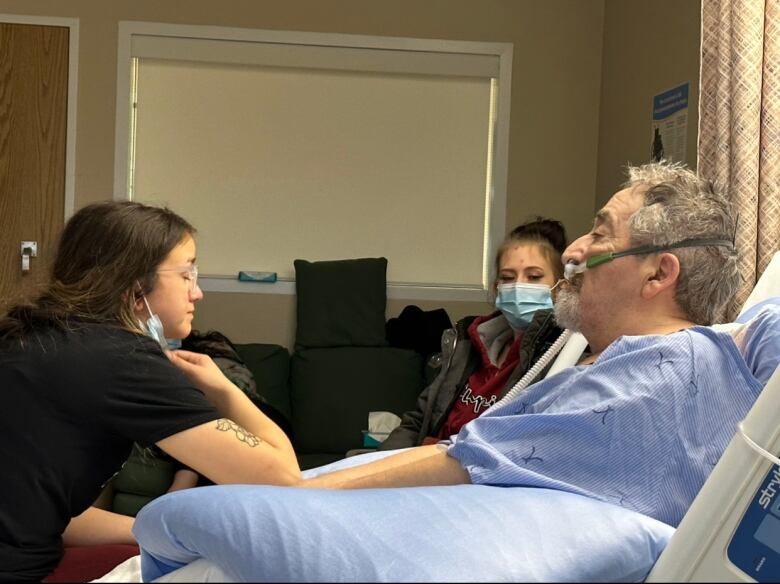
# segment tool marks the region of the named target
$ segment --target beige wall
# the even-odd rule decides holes
[[[351,0],[201,0],[160,2],[156,0],[1,0],[0,13],[80,18],[79,88],[77,114],[76,207],[111,196],[113,185],[117,21],[132,20],[289,30],[436,38],[514,43],[507,215],[508,228],[536,213],[561,218],[572,237],[588,229],[594,210],[601,206],[623,180],[621,167],[629,162],[638,164],[649,159],[651,100],[654,94],[688,80],[690,87],[687,163],[695,165],[698,90],[700,0]],[[294,296],[212,293],[200,304],[196,327],[219,329],[238,341],[276,342],[293,346],[295,303]],[[444,306],[453,319],[488,310],[486,303],[416,301],[424,310]],[[389,300],[387,317],[396,316],[410,300]]]
[[[534,213],[560,218],[571,234],[577,234],[589,225],[593,211],[596,176],[604,0],[219,0],[167,0],[1,0],[0,13],[80,18],[76,175],[75,184],[77,208],[94,201],[110,198],[113,189],[117,24],[122,19],[186,24],[514,43],[507,218],[509,228]],[[292,347],[295,305],[293,296],[211,293],[201,303],[195,325],[202,329],[217,328],[238,342],[276,342]],[[396,316],[406,304],[415,303],[426,309],[444,306],[454,320],[464,315],[487,312],[485,303],[392,301],[388,303],[387,317]],[[457,242],[454,236],[453,253],[457,253]]]
[[[689,101],[686,163],[693,169],[696,164],[700,27],[700,0],[607,0],[605,6],[603,56],[596,204],[599,209],[625,179],[624,167],[627,163],[640,164],[650,160],[652,99],[654,95],[683,83],[689,82]]]

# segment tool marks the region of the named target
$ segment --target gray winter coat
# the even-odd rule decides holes
[[[404,414],[400,425],[378,446],[379,450],[390,450],[421,445],[425,437],[437,435],[471,375],[480,366],[480,354],[478,348],[474,347],[468,333],[468,328],[476,317],[472,316],[460,320],[455,327],[444,332],[442,336],[441,370],[431,384],[422,391],[418,398],[417,409]],[[523,335],[519,352],[519,361],[502,390],[499,398],[504,396],[558,338],[562,331],[555,323],[551,310],[539,310]],[[533,381],[543,378],[551,363]]]

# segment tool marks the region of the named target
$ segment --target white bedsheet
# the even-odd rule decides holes
[[[217,566],[205,559],[201,559],[157,579],[153,582],[230,582],[229,577]],[[91,582],[110,582],[141,583],[140,555],[129,558],[102,577]]]

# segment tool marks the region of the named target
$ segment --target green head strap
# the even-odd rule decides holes
[[[623,256],[640,255],[654,253],[680,248],[708,246],[717,246],[730,248],[733,252],[736,249],[733,241],[726,239],[687,239],[675,243],[662,245],[650,245],[633,248],[620,252],[611,252],[590,257],[586,261],[586,268],[592,268]]]

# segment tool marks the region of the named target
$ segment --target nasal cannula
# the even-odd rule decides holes
[[[633,248],[620,252],[610,252],[589,257],[585,262],[577,263],[570,262],[564,265],[564,278],[555,283],[552,289],[554,289],[565,280],[570,281],[576,274],[583,273],[586,269],[595,267],[621,257],[654,253],[679,248],[705,246],[719,246],[728,247],[733,250],[735,246],[733,241],[726,239],[687,239],[676,243],[661,245],[650,245]]]

